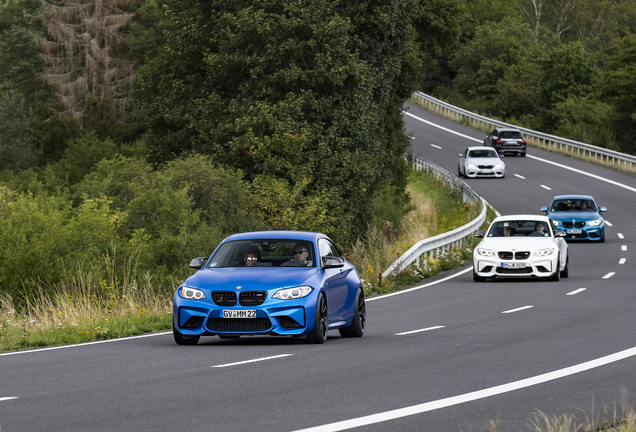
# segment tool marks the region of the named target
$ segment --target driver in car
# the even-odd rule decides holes
[[[307,245],[301,243],[297,243],[293,249],[293,260],[300,261],[303,266],[311,266],[311,261],[308,260],[309,252]]]

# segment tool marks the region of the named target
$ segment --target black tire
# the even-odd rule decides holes
[[[362,337],[364,333],[366,324],[366,307],[364,294],[362,289],[359,289],[356,295],[356,305],[353,320],[351,326],[345,328],[339,329],[340,336],[345,338],[352,337]]]
[[[173,336],[175,341],[177,345],[195,345],[199,342],[200,336],[185,335],[182,334],[178,331],[173,322]]]
[[[548,278],[549,281],[554,281],[556,282],[560,280],[561,271],[560,270],[560,257],[557,257],[557,267],[555,272],[550,276]]]
[[[561,269],[560,276],[562,278],[568,278],[569,274],[569,253],[566,258],[566,262],[565,267],[562,271]]]
[[[328,328],[327,317],[327,302],[324,294],[320,294],[317,304],[313,329],[304,340],[304,343],[313,344],[322,344],[326,341]]]
[[[474,282],[482,282],[486,281],[487,278],[479,276],[474,270],[473,272],[473,276]]]
[[[522,157],[525,157],[526,156],[526,152],[524,152],[520,153],[521,158]]]
[[[604,243],[605,241],[605,232],[603,232],[603,234],[600,239],[599,241],[600,243]]]
[[[462,175],[461,171],[458,164],[458,177],[460,177],[461,179]]]

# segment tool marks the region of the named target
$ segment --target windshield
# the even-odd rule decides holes
[[[523,139],[521,132],[515,131],[501,131],[499,137],[501,139]]]
[[[496,158],[498,157],[497,153],[493,150],[473,150],[468,153],[468,158]]]
[[[553,201],[551,207],[551,212],[572,211],[596,211],[596,207],[593,201],[589,199],[562,199]]]
[[[527,236],[550,237],[552,234],[547,222],[542,221],[524,220],[520,220],[516,221],[501,221],[493,223],[490,228],[487,237],[520,237]]]
[[[240,240],[223,243],[214,254],[207,266],[215,268],[222,267],[297,267],[302,266],[315,267],[315,256],[313,243],[305,240],[287,239],[253,239],[249,240]]]

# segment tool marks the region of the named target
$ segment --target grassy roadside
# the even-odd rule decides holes
[[[58,285],[40,284],[36,292],[31,294],[22,309],[16,311],[13,299],[7,295],[0,294],[0,352],[85,342],[170,330],[173,293],[182,279],[176,278],[170,286],[155,286],[148,275],[137,275],[134,265],[129,265],[123,281],[112,277],[108,280],[101,280],[89,270]],[[366,296],[393,291],[446,270],[461,266],[470,256],[473,244],[469,244],[440,259],[427,259],[420,268],[412,268],[400,275],[380,282],[378,275],[414,244],[420,240],[461,226],[473,219],[479,214],[480,209],[473,206],[465,206],[460,195],[449,194],[447,189],[429,173],[412,173],[409,186],[413,207],[407,218],[408,228],[398,237],[389,226],[379,229],[370,225],[365,239],[359,240],[349,248],[347,255],[364,280]],[[105,257],[110,266],[112,261]],[[114,268],[109,273],[115,274]]]

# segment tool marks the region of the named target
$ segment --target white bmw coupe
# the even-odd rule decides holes
[[[490,277],[539,277],[554,281],[558,281],[561,277],[568,278],[569,268],[568,246],[564,239],[565,231],[556,230],[553,222],[547,216],[535,215],[509,215],[495,218],[487,231],[479,231],[474,235],[483,239],[473,251],[473,271],[474,281],[481,282]]]

